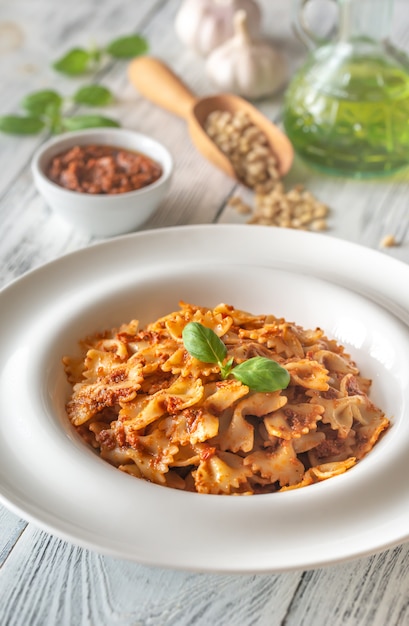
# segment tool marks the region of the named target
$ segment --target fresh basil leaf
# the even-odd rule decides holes
[[[77,116],[67,117],[62,120],[64,130],[71,131],[75,131],[84,129],[88,128],[105,127],[119,127],[120,125],[118,122],[110,118],[105,117],[97,115],[79,115]]]
[[[221,363],[227,354],[227,350],[224,344],[214,331],[197,322],[189,322],[184,328],[182,332],[182,338],[186,349],[192,356],[205,363]]]
[[[21,103],[22,108],[34,116],[41,116],[47,113],[51,105],[55,111],[55,109],[60,108],[63,100],[61,96],[55,90],[43,90],[34,92],[25,96]]]
[[[0,131],[10,134],[26,135],[37,134],[44,128],[45,124],[40,118],[32,116],[6,115],[0,117]]]
[[[235,378],[255,391],[264,392],[271,392],[287,388],[290,381],[290,376],[287,370],[274,361],[265,357],[254,357],[243,362],[232,369],[231,373]]]
[[[79,75],[85,73],[89,66],[91,55],[85,50],[81,48],[74,48],[61,58],[53,63],[53,68],[61,73],[69,75]]]
[[[109,44],[106,50],[109,54],[116,58],[132,58],[147,52],[148,46],[146,39],[138,35],[129,35],[131,36],[126,36],[116,39]]]
[[[103,86],[99,85],[86,85],[77,90],[73,97],[74,102],[78,104],[82,104],[90,106],[104,106],[112,102],[114,98],[110,90]]]

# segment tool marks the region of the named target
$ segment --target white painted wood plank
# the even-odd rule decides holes
[[[0,596],[7,599],[0,609],[0,622],[10,626],[68,624],[116,624],[125,626],[137,624],[187,626],[194,624],[227,626],[231,624],[265,626],[282,624],[286,626],[343,626],[398,626],[408,623],[409,611],[407,580],[409,572],[409,547],[405,546],[365,559],[305,573],[295,572],[273,575],[236,576],[199,574],[155,569],[103,556],[76,547],[36,530],[30,525],[6,561],[0,579]],[[19,580],[18,593],[15,589],[15,581]]]
[[[409,623],[409,546],[405,545],[372,557],[346,564],[315,571],[306,572],[292,604],[284,626],[305,626],[331,624],[331,626],[403,626]]]
[[[2,566],[16,542],[17,542],[28,523],[9,511],[5,508],[0,506],[0,567]]]
[[[282,622],[301,575],[297,572],[278,575],[248,575],[240,576],[199,574],[150,568],[103,556],[73,546],[34,529],[30,525],[5,563],[0,581],[0,597],[4,598],[0,606],[0,623],[9,626],[34,626],[114,624],[120,626],[150,625],[187,626],[213,624],[220,626],[243,625],[271,626]]]

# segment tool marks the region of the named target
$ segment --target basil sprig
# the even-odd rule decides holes
[[[224,343],[213,330],[197,322],[189,322],[182,331],[182,337],[186,350],[195,358],[205,363],[214,363],[218,365],[223,379],[231,375],[254,391],[263,392],[271,392],[287,388],[290,381],[290,376],[287,370],[273,360],[258,356],[251,358],[233,367],[233,358],[227,359],[227,349]]]
[[[0,132],[18,135],[35,135],[45,129],[53,133],[99,127],[116,127],[120,125],[116,120],[100,115],[78,115],[69,117],[64,114],[63,109],[66,101],[79,105],[94,107],[106,106],[114,101],[113,94],[106,87],[96,84],[84,85],[77,90],[71,98],[63,98],[57,91],[50,89],[45,89],[26,95],[20,104],[25,114],[13,114],[0,116]],[[114,39],[105,48],[94,45],[88,49],[77,47],[70,50],[52,64],[53,69],[65,75],[72,77],[86,74],[97,70],[104,57],[109,56],[115,59],[126,59],[135,57],[144,53],[148,50],[147,40],[138,34],[133,34]]]
[[[109,89],[101,85],[91,84],[80,87],[71,98],[64,99],[57,91],[48,89],[31,93],[25,96],[20,104],[26,115],[10,115],[0,116],[0,131],[10,134],[36,134],[47,128],[52,133],[98,127],[118,127],[119,123],[115,120],[104,116],[92,114],[86,114],[75,116],[66,116],[63,112],[65,101],[71,101],[78,105],[82,105],[90,107],[99,107],[109,105],[114,99],[113,95]]]

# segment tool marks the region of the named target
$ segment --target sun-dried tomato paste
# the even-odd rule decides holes
[[[160,165],[149,157],[138,152],[108,145],[77,145],[64,152],[53,157],[47,169],[47,175],[52,181],[68,190],[93,194],[117,194],[137,190],[154,182],[162,175],[162,169]]]

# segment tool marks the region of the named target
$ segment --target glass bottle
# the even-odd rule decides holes
[[[329,173],[362,178],[390,174],[409,165],[409,65],[407,56],[392,46],[387,39],[391,25],[393,0],[336,0],[339,16],[336,35],[331,40],[321,41],[309,30],[305,22],[304,12],[310,0],[296,0],[294,10],[296,28],[311,48],[308,58],[289,84],[285,97],[283,122],[286,132],[297,153],[311,165]]]

